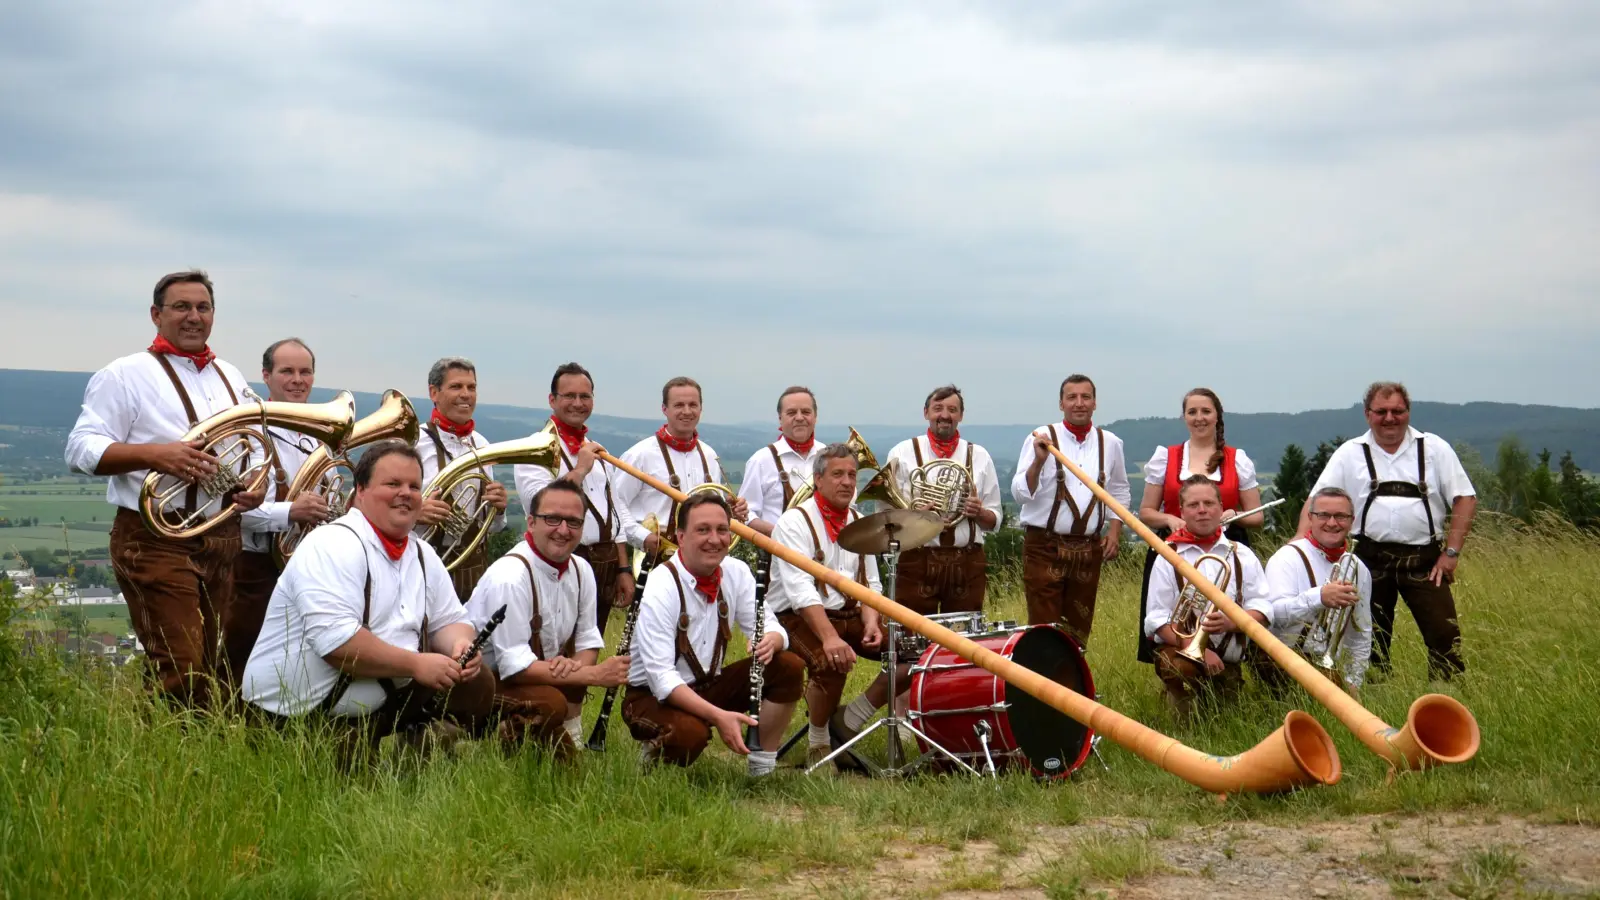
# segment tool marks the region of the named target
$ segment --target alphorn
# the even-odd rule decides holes
[[[1008,659],[851,580],[735,520],[732,530],[753,545],[783,560],[993,674],[1166,771],[1208,792],[1224,795],[1231,792],[1273,793],[1316,784],[1332,785],[1340,779],[1341,763],[1331,738],[1318,721],[1300,710],[1289,711],[1280,727],[1254,748],[1233,757],[1214,756],[1195,750]],[[665,495],[681,502],[687,495],[607,453],[600,454],[607,462]]]
[[[1475,756],[1480,744],[1480,729],[1470,711],[1455,698],[1436,693],[1419,696],[1409,708],[1404,729],[1395,729],[1360,704],[1249,615],[1083,471],[1056,447],[1049,448],[1057,461],[1177,570],[1178,574],[1199,588],[1231,621],[1328,710],[1370,750],[1397,768],[1424,768],[1431,765],[1465,762]]]

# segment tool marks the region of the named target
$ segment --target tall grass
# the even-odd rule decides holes
[[[1402,614],[1392,678],[1364,690],[1362,701],[1392,724],[1399,724],[1412,698],[1431,689],[1452,693],[1472,708],[1483,730],[1483,749],[1472,763],[1385,782],[1386,767],[1303,694],[1278,699],[1248,687],[1238,709],[1183,730],[1172,725],[1152,671],[1132,659],[1140,558],[1129,553],[1107,568],[1089,660],[1106,703],[1207,752],[1232,753],[1254,745],[1297,706],[1324,721],[1346,765],[1340,785],[1277,797],[1234,797],[1224,805],[1109,744],[1069,783],[1040,784],[1016,775],[993,783],[937,776],[897,784],[783,774],[757,783],[745,779],[741,762],[716,748],[691,769],[638,772],[636,746],[615,723],[607,753],[586,755],[575,768],[553,765],[534,751],[507,760],[490,746],[468,745],[420,764],[390,753],[376,770],[351,779],[338,774],[328,744],[313,734],[258,732],[228,719],[196,719],[154,704],[126,672],[76,669],[45,653],[25,652],[12,629],[0,638],[0,892],[7,896],[396,896],[445,891],[508,896],[684,896],[872,865],[892,840],[956,846],[979,839],[1020,854],[1032,829],[1106,816],[1137,817],[1158,825],[1253,818],[1308,822],[1359,812],[1467,810],[1592,823],[1600,813],[1600,754],[1595,735],[1600,645],[1600,562],[1587,535],[1550,525],[1534,529],[1493,520],[1481,524],[1463,561],[1458,589],[1469,672],[1450,685],[1427,684],[1421,640]],[[1023,618],[1020,592],[1006,584],[991,605],[994,618]],[[863,665],[853,678],[858,688],[874,673]]]

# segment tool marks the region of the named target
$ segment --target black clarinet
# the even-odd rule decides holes
[[[755,594],[754,632],[751,649],[749,717],[758,721],[757,726],[747,726],[746,747],[754,753],[762,750],[759,737],[759,715],[764,685],[764,675],[765,663],[760,660],[755,648],[765,636],[765,597],[770,577],[771,555],[758,549],[755,573]]]
[[[624,622],[616,655],[623,655],[629,652],[645,588],[646,578],[654,566],[655,554],[646,554],[641,563],[633,595]],[[606,744],[608,725],[619,686],[613,686],[608,688],[603,698],[599,714],[586,745],[588,751],[603,752]]]
[[[474,640],[467,650],[457,659],[458,665],[465,666],[480,653],[483,647],[487,645],[493,633],[504,620],[507,609],[507,605],[502,605],[490,618],[482,629],[477,634]]]

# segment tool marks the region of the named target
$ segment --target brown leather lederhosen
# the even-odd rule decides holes
[[[819,534],[809,514],[802,506],[801,512],[813,542],[814,549],[813,558],[819,565],[825,565],[825,558],[820,545]],[[858,602],[852,595],[842,595],[845,605],[839,610],[828,610],[829,618],[847,618],[860,614]],[[863,586],[867,585],[865,554],[858,554],[857,567],[855,581]],[[819,577],[813,576],[814,582],[821,596],[826,597],[828,592],[828,585]],[[846,525],[860,517],[853,507],[847,514]]]
[[[790,481],[789,473],[782,465],[776,443],[772,443],[767,446],[783,491],[783,499],[782,510],[787,510],[789,505],[793,498],[795,491]]]
[[[542,637],[543,618],[540,594],[537,588],[536,576],[531,565],[526,558],[518,554],[511,554],[522,563],[528,575],[531,601],[531,628],[530,647],[539,661],[546,661]],[[571,659],[574,653],[576,634],[581,624],[575,617],[573,629],[560,649],[560,655]]]
[[[675,490],[685,490],[672,462],[668,447],[658,434],[656,439],[668,476],[669,485]],[[661,523],[662,528],[669,533],[677,528],[678,501],[674,499],[671,503],[666,522]],[[698,454],[702,467],[702,476],[705,480],[702,484],[711,482],[709,466],[701,443],[697,439],[695,448]]]
[[[965,546],[955,547],[956,530],[964,525],[959,521],[941,531],[936,545],[931,544],[903,552],[899,563],[897,600],[922,615],[981,611],[985,600],[987,581],[986,555],[979,539],[979,528],[973,519],[965,518],[964,524],[970,536]],[[911,444],[916,465],[919,469],[926,463],[919,438],[913,438]],[[971,477],[975,477],[974,460],[974,444],[968,441],[964,466]]]
[[[804,661],[811,687],[837,702],[847,679],[847,674],[826,667],[822,658],[822,641],[798,611],[791,610],[778,614],[778,622],[790,633],[790,648]],[[860,604],[852,597],[843,594],[844,606],[839,609],[826,609],[825,613],[839,638],[849,644],[858,656],[868,659],[882,659],[882,650],[869,650],[863,646],[865,623]],[[800,511],[805,520],[812,537],[814,549],[813,558],[820,564],[825,564],[818,531],[805,507],[801,506]],[[866,555],[858,555],[855,577],[858,584],[867,585]],[[814,579],[820,596],[826,597],[829,589],[820,579]],[[858,519],[855,509],[851,509],[849,515]]]
[[[458,600],[463,606],[467,603],[488,566],[488,541],[484,540],[450,572],[452,585]],[[423,429],[432,441],[436,454],[436,473],[443,470],[453,459],[444,446],[436,423],[430,422]],[[443,541],[445,537],[442,528],[436,540]],[[464,440],[472,445],[472,435]],[[436,543],[435,550],[441,550]]]
[[[364,578],[363,599],[363,608],[360,628],[370,629],[370,613],[372,580],[365,542],[356,530],[343,522],[335,522],[330,524],[343,528],[355,536],[367,565]],[[319,713],[331,714],[355,679],[350,673],[340,670],[329,693],[316,708]],[[419,550],[417,554],[418,567],[423,579],[424,612],[417,652],[428,653],[429,641],[428,617],[426,613],[427,591],[427,575],[425,563]],[[367,715],[377,714],[390,706],[399,690],[392,678],[380,677],[375,680],[383,690],[386,698],[384,705],[377,710],[370,711]]]
[[[693,647],[689,634],[690,619],[687,610],[687,593],[682,586],[682,576],[673,560],[669,558],[664,565],[672,572],[672,580],[680,599],[680,613],[676,637],[674,663],[680,660],[687,662],[693,676],[690,686],[692,690],[702,688],[721,671],[730,635],[729,610],[725,592],[719,590],[717,600],[718,626],[712,652],[711,665],[709,669],[702,664]]]
[[[598,630],[604,634],[609,616],[616,602],[616,580],[623,567],[618,557],[616,534],[613,524],[617,516],[610,479],[606,477],[604,491],[608,511],[602,516],[582,483],[579,487],[587,515],[593,515],[599,527],[599,535],[595,544],[578,544],[573,553],[589,562],[595,578],[597,599],[596,612]],[[563,442],[558,438],[557,445],[561,468],[570,473],[573,467]],[[603,468],[607,464],[596,460],[595,465]]]
[[[1098,533],[1104,521],[1104,506],[1097,498],[1080,511],[1065,483],[1069,473],[1058,464],[1055,497],[1045,526],[1027,526],[1024,530],[1024,588],[1030,624],[1059,624],[1086,646],[1091,633],[1104,554]],[[1097,484],[1104,486],[1106,478],[1104,430],[1097,428]],[[1054,530],[1064,503],[1073,516],[1069,534],[1060,534]],[[1050,443],[1059,450],[1060,442],[1055,425],[1050,424]],[[1098,509],[1092,530],[1089,523]]]

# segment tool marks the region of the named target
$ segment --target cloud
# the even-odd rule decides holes
[[[1589,238],[1600,224],[1600,57],[1593,4],[1161,4],[1147,3],[521,4],[473,3],[38,3],[0,13],[1,82],[0,165],[0,318],[72,340],[13,345],[6,366],[91,369],[146,338],[145,294],[161,272],[196,263],[219,282],[218,351],[247,364],[272,338],[296,332],[319,346],[322,384],[416,390],[433,358],[458,353],[478,360],[486,402],[541,404],[550,368],[575,357],[597,372],[606,413],[653,416],[660,381],[687,371],[707,385],[710,419],[766,419],[774,391],[796,381],[816,387],[829,414],[855,421],[915,421],[927,388],[952,379],[964,387],[975,422],[1028,422],[1053,415],[1055,386],[1069,370],[1095,374],[1106,418],[1167,413],[1188,386],[1210,384],[1238,411],[1346,406],[1372,378],[1405,378],[1419,397],[1590,404],[1600,269]]]

